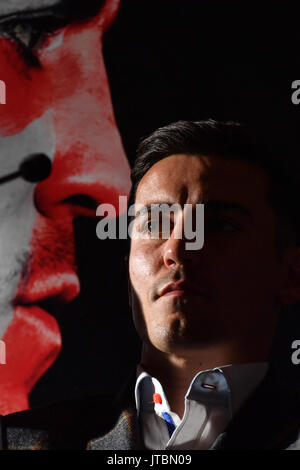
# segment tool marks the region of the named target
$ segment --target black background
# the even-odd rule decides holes
[[[104,52],[117,122],[129,160],[133,162],[138,141],[157,127],[181,119],[197,120],[211,117],[224,120],[240,120],[254,127],[275,147],[280,145],[284,152],[298,159],[300,138],[298,131],[300,108],[291,103],[291,83],[300,77],[300,8],[286,2],[261,6],[261,2],[174,0],[123,0],[119,15],[113,26],[106,34],[104,40]],[[41,379],[31,394],[31,404],[35,405],[86,394],[114,393],[138,360],[139,344],[131,322],[127,298],[126,268],[123,259],[127,250],[126,242],[111,240],[101,241],[96,238],[96,220],[77,220],[75,228],[82,293],[59,317],[63,338],[63,350],[57,361]],[[272,363],[282,371],[283,376],[300,383],[300,367],[291,363],[292,341],[300,338],[299,306],[284,311],[272,355]]]

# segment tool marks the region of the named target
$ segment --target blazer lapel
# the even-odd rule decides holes
[[[118,420],[114,428],[110,432],[103,436],[90,440],[87,446],[87,450],[131,450],[142,449],[141,443],[140,443],[138,427],[136,418],[136,414],[130,410],[123,410],[120,415]]]
[[[88,442],[87,449],[116,450],[142,450],[144,447],[141,440],[134,395],[134,391],[136,379],[136,368],[130,376],[128,381],[117,396],[114,403],[114,409],[119,410],[118,414],[118,418],[113,428],[105,435],[92,439]]]
[[[275,371],[271,367],[265,378],[259,386],[253,393],[229,424],[224,433],[220,435],[211,448],[211,450],[266,449],[285,449],[296,440],[300,429],[300,390],[283,378],[279,376],[279,372]]]

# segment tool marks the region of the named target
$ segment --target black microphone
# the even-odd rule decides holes
[[[52,163],[49,157],[41,152],[36,154],[32,154],[26,157],[21,163],[18,171],[9,174],[0,178],[0,185],[7,182],[15,179],[21,177],[25,180],[32,183],[36,183],[45,179],[50,175],[51,171]]]

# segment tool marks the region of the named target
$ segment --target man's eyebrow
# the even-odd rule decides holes
[[[250,218],[253,217],[252,213],[244,206],[241,203],[222,201],[206,201],[208,202],[203,201],[202,204],[204,204],[204,211],[216,212],[227,211],[233,211],[238,212]],[[137,211],[135,217],[142,216],[149,213],[151,210],[151,206],[155,206],[158,207],[162,205],[166,205],[166,206],[170,207],[174,204],[178,204],[178,202],[162,201],[157,202],[153,202],[150,204],[145,204],[141,209]]]
[[[158,207],[162,205],[166,205],[169,207],[170,207],[174,204],[178,204],[178,203],[167,201],[160,201],[158,202],[153,202],[150,204],[141,205],[144,206],[139,210],[137,210],[137,212],[135,216],[136,217],[147,214],[151,211],[151,206],[154,206],[158,208]]]
[[[239,203],[234,202],[220,201],[209,201],[205,202],[204,200],[204,205],[205,209],[203,210],[207,211],[208,210],[213,212],[226,211],[233,211],[238,212],[247,216],[251,218],[253,217],[252,213],[243,205]]]
[[[0,6],[0,23],[10,22],[20,20],[26,20],[43,18],[53,16],[67,23],[69,22],[86,20],[94,16],[98,13],[105,2],[105,0],[54,0],[24,0],[21,7],[19,1],[17,1],[15,7],[11,4],[10,6]]]

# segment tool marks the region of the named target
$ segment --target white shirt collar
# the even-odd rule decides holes
[[[157,449],[176,448],[176,444],[182,446],[187,439],[193,447],[187,448],[208,448],[223,430],[233,416],[263,379],[268,369],[268,362],[258,362],[260,363],[235,364],[220,366],[209,370],[199,371],[192,380],[185,396],[185,412],[182,420],[171,410],[162,386],[158,379],[149,375],[142,367],[138,365],[135,393],[136,405],[138,414],[141,418],[144,438],[144,442],[148,443],[148,448]],[[165,424],[161,418],[164,412],[170,413],[176,428],[170,440],[165,428]],[[203,418],[201,433],[197,433],[197,427]],[[159,398],[154,404],[153,393],[158,394]],[[193,429],[193,436],[187,437],[191,434],[187,429]]]

